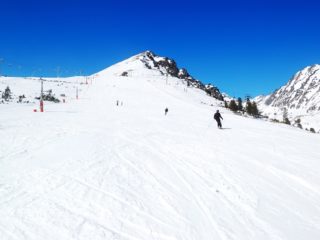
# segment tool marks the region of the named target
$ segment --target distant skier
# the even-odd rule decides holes
[[[218,109],[214,115],[214,118],[217,122],[218,127],[221,129],[222,127],[221,120],[219,119],[223,119],[219,111]]]
[[[166,116],[168,112],[168,108],[165,108],[165,114]]]

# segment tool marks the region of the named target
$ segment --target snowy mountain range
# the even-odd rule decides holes
[[[0,90],[10,87],[13,96],[0,105],[0,240],[7,240],[92,240],[250,240],[320,240],[320,176],[318,171],[320,167],[319,134],[313,134],[282,124],[238,116],[222,106],[223,102],[209,95],[204,85],[176,66],[172,60],[146,52],[114,65],[92,76],[64,78],[43,78],[43,90],[55,96],[60,102],[45,101],[44,113],[35,112],[39,107],[40,80],[36,78],[0,78]],[[223,129],[218,129],[212,116],[219,109],[223,117]],[[170,109],[165,116],[165,108]]]
[[[268,96],[260,96],[255,99],[259,103],[259,108],[265,116],[266,115],[272,119],[276,119],[282,121],[284,116],[288,118],[293,124],[300,122],[303,128],[320,130],[320,65],[312,65],[314,66],[309,66],[296,73],[288,83]]]

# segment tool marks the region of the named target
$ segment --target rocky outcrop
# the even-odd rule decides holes
[[[158,56],[152,52],[150,51],[146,51],[140,55],[140,59],[148,69],[157,69],[162,73],[160,74],[167,75],[173,77],[175,77],[183,80],[186,81],[187,85],[190,86],[198,88],[204,91],[209,95],[219,100],[223,100],[223,96],[220,92],[218,88],[210,84],[208,85],[203,84],[202,82],[192,77],[185,68],[183,68],[179,69],[175,61],[174,60],[167,57],[162,57]]]

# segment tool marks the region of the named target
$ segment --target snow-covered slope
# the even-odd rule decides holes
[[[118,64],[123,67],[118,74],[121,76],[129,76],[133,77],[137,75],[140,77],[143,76],[163,76],[177,78],[182,80],[188,87],[191,86],[198,88],[204,91],[209,95],[219,100],[223,100],[223,96],[217,87],[210,84],[206,85],[199,80],[192,77],[185,68],[179,69],[175,61],[167,57],[162,57],[157,55],[150,51],[147,51],[140,54],[134,56]],[[103,71],[99,73],[103,73]],[[139,71],[136,70],[139,69]]]
[[[199,88],[188,88],[185,81],[171,76],[167,77],[153,69],[146,68],[137,61],[130,59],[99,72],[90,84],[84,86],[78,100],[71,98],[65,103],[46,105],[45,113],[31,112],[35,105],[15,104],[1,104],[0,109],[0,240],[23,239],[31,240],[82,239],[121,239],[194,240],[231,239],[238,240],[259,239],[320,240],[320,177],[318,173],[320,154],[317,150],[320,136],[287,126],[237,116],[220,107],[221,102],[207,95]],[[215,109],[220,109],[224,118],[222,130],[218,130],[212,116]],[[54,92],[60,92],[62,86],[55,86]],[[169,107],[169,112],[166,117],[163,110]],[[78,86],[76,81],[69,86]],[[129,74],[121,76],[126,70]]]
[[[282,120],[284,111],[286,112],[289,119],[293,122],[300,118],[303,128],[315,128],[318,132],[320,129],[320,65],[314,65],[305,68],[294,75],[294,77],[284,86],[267,96],[261,96],[256,99],[259,104],[259,107],[265,115],[275,119]]]
[[[39,98],[41,94],[41,81],[43,81],[43,85],[44,95],[48,94],[49,91],[52,91],[51,95],[56,98],[60,101],[69,101],[76,98],[77,94],[80,95],[88,88],[88,84],[92,82],[95,76],[94,75],[90,77],[83,77],[55,78],[27,78],[5,77],[0,77],[0,107],[7,107],[2,105],[8,105],[12,104],[16,106],[23,104],[24,105],[34,106],[39,101],[35,98]],[[7,101],[2,98],[1,97],[8,86],[11,92],[11,97]],[[19,96],[23,96],[23,97],[19,103]]]

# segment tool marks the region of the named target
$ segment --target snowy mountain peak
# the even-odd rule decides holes
[[[307,67],[295,74],[293,78],[284,86],[279,89],[269,96],[265,100],[266,105],[270,105],[276,107],[284,107],[292,109],[299,109],[301,108],[306,110],[306,112],[313,111],[320,111],[320,65],[313,65]]]
[[[283,117],[283,113],[288,114],[288,118],[291,120],[301,119],[307,117],[315,117],[316,115],[320,115],[320,64],[314,64],[316,65],[309,66],[298,72],[291,78],[288,83],[268,96],[261,96],[257,97],[260,107],[265,114],[277,118],[277,117],[273,115],[277,115],[279,119]],[[312,124],[314,125],[320,125],[318,124]],[[320,126],[316,127],[320,129]]]
[[[127,76],[136,77],[140,75],[147,76],[161,76],[166,77],[177,78],[183,80],[189,86],[198,88],[204,91],[209,95],[219,100],[223,100],[223,97],[218,88],[212,85],[206,85],[199,80],[196,79],[190,75],[187,69],[183,68],[179,68],[175,60],[167,57],[160,56],[149,50],[136,55],[111,67],[112,68],[116,65],[116,70],[115,74],[122,76]],[[110,72],[110,68],[109,68],[99,73]]]
[[[185,68],[183,68],[179,69],[175,60],[165,57],[159,56],[154,53],[151,51],[146,51],[137,55],[136,59],[139,59],[144,65],[146,67],[149,69],[158,70],[163,75],[179,78],[180,79],[189,80],[192,82],[198,82],[196,79],[191,76]]]

